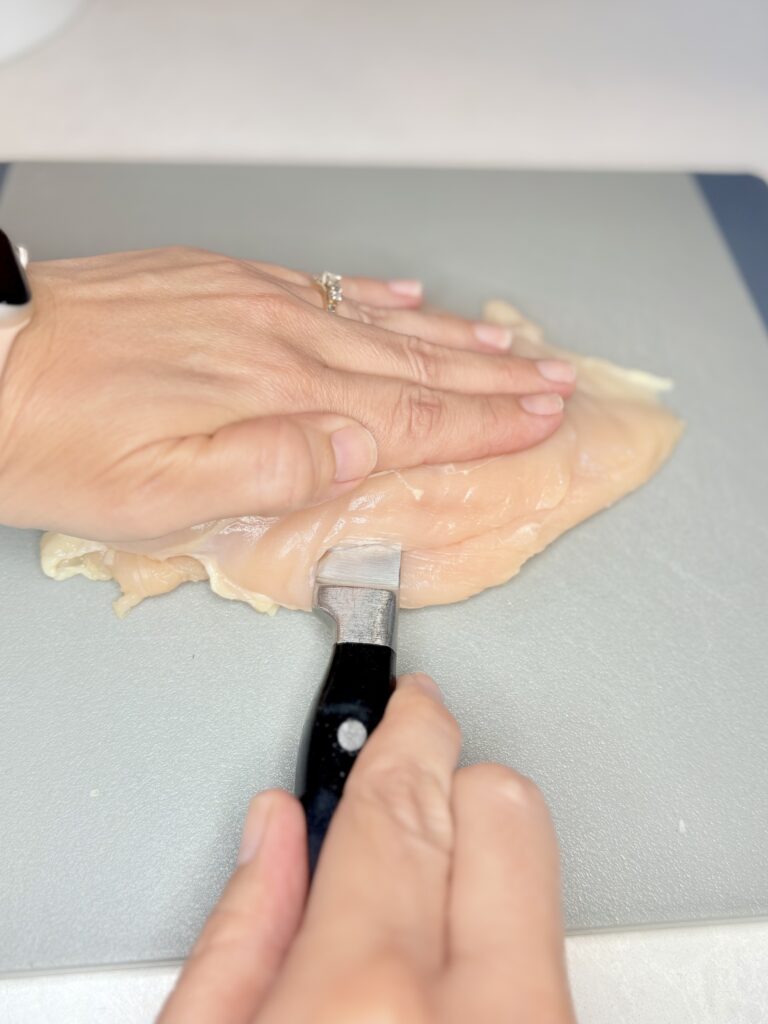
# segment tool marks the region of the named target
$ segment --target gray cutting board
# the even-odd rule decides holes
[[[747,916],[768,913],[768,690],[767,679],[768,342],[765,329],[694,180],[684,175],[613,175],[435,171],[20,165],[9,168],[0,200],[0,223],[39,258],[181,242],[310,268],[426,278],[432,299],[471,315],[487,296],[507,297],[539,320],[556,342],[675,378],[678,387],[669,400],[689,426],[672,462],[642,491],[569,533],[507,585],[460,605],[407,613],[401,619],[400,668],[425,668],[440,680],[466,735],[465,760],[500,759],[533,776],[551,803],[563,849],[566,914],[571,929]],[[38,569],[35,534],[4,530],[0,534],[0,970],[145,960],[183,956],[230,870],[248,797],[263,786],[289,785],[304,712],[324,667],[331,635],[324,624],[301,612],[266,618],[194,585],[145,604],[120,623],[111,612],[112,584],[48,581]]]

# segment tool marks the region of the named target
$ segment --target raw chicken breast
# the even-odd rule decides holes
[[[93,542],[50,533],[42,538],[43,571],[57,580],[80,574],[96,580],[116,579],[123,593],[114,605],[120,616],[147,597],[169,591],[185,581],[208,579],[213,590],[224,597],[246,601],[259,611],[272,613],[279,606],[309,609],[315,566],[330,546],[357,539],[398,540],[403,546],[401,602],[405,608],[459,601],[512,578],[523,564],[565,531],[644,483],[670,454],[683,428],[679,420],[658,403],[658,394],[672,385],[642,372],[623,370],[605,361],[566,353],[542,342],[540,330],[505,303],[495,302],[486,307],[486,318],[515,328],[514,352],[525,356],[563,355],[577,363],[578,388],[567,404],[563,425],[552,437],[531,450],[474,462],[380,473],[346,496],[282,518],[247,517],[210,522],[157,540],[131,544]]]

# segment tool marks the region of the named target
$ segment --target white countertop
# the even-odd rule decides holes
[[[768,1002],[768,921],[571,936],[567,941],[568,961],[575,1006],[581,1024],[764,1024]],[[177,964],[159,964],[113,969],[20,976],[0,981],[0,1019],[6,1024],[100,1024],[110,1020],[122,1024],[146,1024],[153,1019],[179,973]]]
[[[0,159],[377,163],[752,171],[768,175],[768,7],[763,0],[646,0],[645,4],[606,0],[525,2],[392,0],[375,6],[350,0],[285,0],[269,5],[243,0],[90,0],[78,18],[53,40],[0,67]],[[581,1024],[755,1024],[768,1018],[768,924],[754,922],[570,937],[567,944],[573,986]],[[9,1024],[82,1024],[109,1019],[131,1024],[149,1021],[175,978],[176,965],[160,965],[0,979],[0,1018]]]
[[[763,0],[643,0],[600,0],[529,2],[522,0],[390,0],[382,5],[349,0],[281,0],[257,5],[249,0],[88,0],[82,14],[54,40],[0,68],[1,151],[5,158],[336,162],[747,170],[768,173],[768,7]]]

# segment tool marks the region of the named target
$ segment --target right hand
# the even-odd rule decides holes
[[[326,839],[306,908],[307,871],[306,834],[301,804],[284,792],[269,792],[255,798],[246,822],[238,868],[209,919],[160,1018],[159,1024],[359,1024],[376,1021],[403,1024],[575,1024],[564,964],[557,844],[542,795],[529,780],[498,764],[455,769],[461,741],[457,724],[442,704],[435,684],[425,676],[402,678],[381,723],[358,757]]]
[[[209,520],[251,514],[274,515],[325,500],[352,488],[372,471],[484,457],[528,447],[548,437],[562,421],[561,400],[574,386],[544,377],[554,366],[502,353],[503,329],[418,310],[419,294],[405,295],[380,280],[347,278],[338,316],[325,312],[320,291],[309,276],[276,266],[236,260],[197,250],[167,249],[34,264],[29,268],[36,308],[31,324],[16,337],[0,380],[0,523],[41,528],[97,539],[136,539],[154,537]]]

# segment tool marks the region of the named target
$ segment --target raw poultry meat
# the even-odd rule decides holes
[[[96,580],[116,579],[123,593],[114,604],[120,616],[147,597],[170,591],[185,581],[209,579],[212,590],[225,597],[245,601],[259,611],[272,613],[277,607],[310,608],[315,565],[330,546],[357,539],[398,540],[403,546],[401,602],[405,608],[456,602],[512,578],[523,564],[565,531],[644,483],[669,455],[681,433],[682,423],[658,402],[658,394],[672,385],[640,371],[624,370],[608,362],[558,350],[543,341],[540,329],[503,302],[486,306],[486,318],[514,327],[514,353],[527,356],[566,356],[578,366],[578,388],[567,404],[563,425],[547,441],[527,451],[461,464],[417,468],[374,475],[342,498],[280,518],[245,517],[206,523],[151,542],[105,544],[49,533],[42,538],[43,571],[57,580],[80,574]]]

